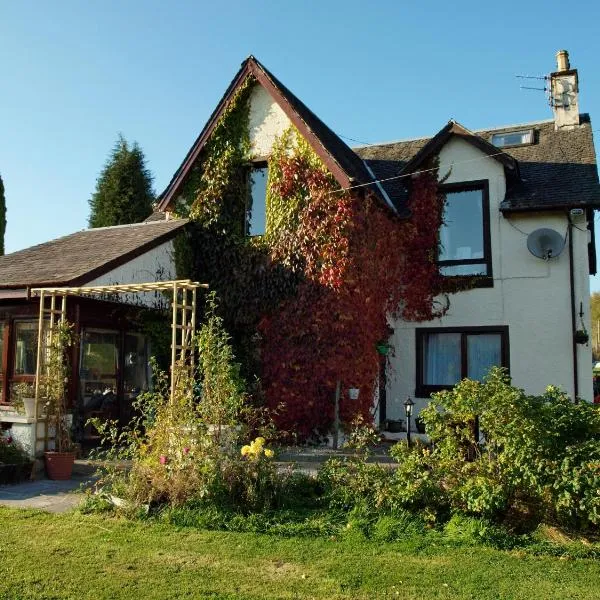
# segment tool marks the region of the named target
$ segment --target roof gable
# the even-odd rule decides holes
[[[321,120],[254,57],[250,56],[245,60],[189,152],[159,200],[158,208],[163,211],[176,199],[187,175],[196,161],[222,115],[231,101],[237,89],[251,76],[258,82],[275,101],[324,163],[342,187],[347,188],[353,185],[371,183],[373,180],[363,160],[359,157]],[[368,186],[376,193],[380,195],[375,186]]]
[[[495,159],[504,166],[507,177],[514,181],[519,180],[519,171],[517,161],[511,156],[481,137],[465,128],[454,120],[450,120],[446,126],[444,127],[421,148],[417,152],[408,162],[402,170],[402,174],[409,174],[419,169],[425,161],[433,156],[438,154],[441,149],[451,138],[456,137],[465,141],[473,146],[488,156]]]
[[[535,143],[527,145],[506,148],[503,153],[518,161],[519,180],[507,188],[506,195],[500,207],[503,212],[542,210],[561,210],[574,207],[600,208],[600,186],[598,180],[592,125],[588,114],[580,114],[580,125],[570,130],[556,130],[552,119],[475,131],[475,135],[483,141],[491,139],[494,134],[509,133],[525,129],[534,129]],[[383,184],[396,203],[401,207],[406,200],[405,182],[407,178],[405,169],[433,138],[415,139],[377,144],[355,148],[355,152],[367,162],[377,177],[384,180]],[[492,146],[497,153],[498,148]]]

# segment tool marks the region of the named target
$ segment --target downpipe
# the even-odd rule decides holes
[[[570,213],[567,211],[568,225],[569,253],[569,269],[570,291],[571,310],[572,332],[573,371],[574,395],[574,402],[579,403],[579,387],[577,351],[577,343],[575,339],[575,335],[577,323],[576,318],[576,303],[575,298],[574,275],[573,240],[573,225]]]

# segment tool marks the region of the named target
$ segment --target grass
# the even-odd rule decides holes
[[[41,512],[0,508],[0,599],[130,599],[208,598],[219,599],[317,598],[338,599],[344,598],[465,599],[516,599],[521,600],[546,598],[577,599],[597,598],[600,578],[600,561],[534,555],[521,550],[510,552],[481,547],[441,543],[435,536],[412,537],[392,543],[369,541],[358,535],[322,537],[278,537],[253,533],[205,531],[152,522],[131,521],[77,513],[50,515]]]

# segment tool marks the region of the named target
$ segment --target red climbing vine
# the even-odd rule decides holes
[[[409,206],[413,217],[402,221],[373,190],[344,191],[304,139],[292,127],[275,142],[269,161],[266,235],[248,240],[243,233],[247,198],[248,98],[254,82],[250,81],[237,94],[220,120],[186,184],[180,210],[195,222],[178,251],[180,270],[189,276],[207,281],[219,297],[219,310],[234,341],[237,358],[242,361],[243,373],[253,384],[254,397],[262,396],[268,407],[282,407],[274,414],[278,426],[302,439],[330,429],[336,381],[362,390],[358,401],[342,401],[341,418],[348,423],[358,413],[368,419],[379,365],[376,344],[387,337],[387,319],[390,314],[413,320],[427,320],[444,310],[434,307],[434,297],[443,288],[435,260],[444,202],[438,193],[437,170],[427,171],[410,180]]]
[[[298,216],[296,251],[301,253],[304,263],[304,277],[294,297],[288,299],[261,321],[259,329],[262,336],[262,381],[268,403],[272,406],[284,405],[277,417],[279,428],[303,438],[328,429],[333,418],[333,398],[336,381],[341,380],[344,388],[358,387],[362,390],[358,401],[344,401],[341,405],[342,420],[349,423],[357,413],[368,419],[379,366],[376,343],[386,337],[388,315],[400,313],[405,319],[422,320],[435,316],[434,297],[440,286],[440,278],[435,259],[444,201],[438,195],[436,171],[421,174],[412,181],[410,199],[411,219],[401,220],[372,192],[353,194],[343,191],[321,165],[283,155],[280,160],[281,180],[274,182],[274,192],[284,195],[299,187],[305,190],[307,199]],[[272,250],[276,256],[279,250],[276,243]]]

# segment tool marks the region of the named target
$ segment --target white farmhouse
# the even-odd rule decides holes
[[[431,392],[449,388],[463,377],[480,378],[492,364],[507,367],[515,385],[537,395],[550,383],[562,387],[570,396],[592,401],[592,350],[585,338],[590,329],[589,275],[597,272],[594,239],[594,209],[600,206],[600,196],[590,116],[578,112],[578,72],[570,67],[566,51],[557,53],[558,70],[550,75],[551,101],[554,119],[472,132],[452,121],[434,137],[366,147],[355,150],[382,178],[397,171],[405,174],[418,170],[425,159],[437,154],[447,202],[444,225],[441,232],[440,268],[445,275],[472,277],[472,289],[451,295],[449,312],[442,318],[433,322],[413,323],[397,320],[390,323],[392,351],[386,368],[386,386],[380,400],[380,418],[403,419],[405,398],[415,398],[415,415],[424,406]]]

